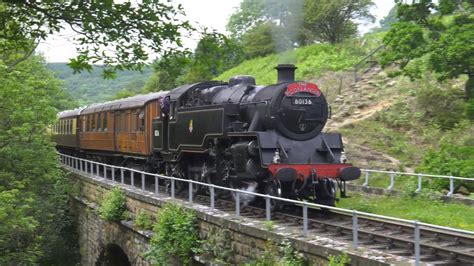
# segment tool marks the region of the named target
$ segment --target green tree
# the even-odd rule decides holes
[[[4,59],[9,56],[7,65],[9,69],[31,55],[39,42],[44,40],[49,36],[62,30],[69,28],[78,34],[75,38],[78,54],[76,58],[71,59],[69,64],[75,71],[92,70],[92,64],[104,64],[103,77],[113,77],[116,70],[141,70],[149,59],[152,53],[161,54],[170,49],[165,47],[181,46],[180,29],[190,29],[189,23],[180,21],[179,17],[183,14],[181,6],[175,7],[170,4],[165,4],[160,1],[139,1],[135,3],[128,1],[120,3],[111,0],[103,1],[56,1],[52,0],[36,1],[25,1],[3,0],[0,3],[0,49],[3,53]],[[11,56],[18,51],[22,52],[20,56]]]
[[[181,80],[187,83],[192,83],[211,79],[228,69],[232,68],[243,60],[243,52],[240,45],[235,40],[231,39],[220,33],[212,32],[214,33],[205,33],[198,43],[188,67]]]
[[[277,46],[276,48],[275,44],[272,39],[273,34],[277,31],[277,26],[270,22],[266,22],[254,27],[245,33],[241,38],[243,50],[245,54],[246,58],[252,58],[261,56],[265,56],[276,52]]]
[[[365,20],[374,21],[375,18],[370,14],[370,9],[373,5],[372,0],[314,0],[316,1],[306,0],[304,8],[304,24],[302,36],[302,40],[307,43],[315,40],[333,43],[340,43],[344,40],[355,36],[357,32],[357,25],[356,21]]]
[[[227,28],[231,33],[233,37],[238,39],[248,32],[262,25],[266,25],[263,29],[270,30],[271,36],[271,40],[275,46],[277,52],[282,52],[286,50],[294,48],[297,43],[299,31],[297,29],[301,28],[303,20],[302,16],[304,0],[283,1],[275,0],[243,0],[236,11],[231,16],[228,21]],[[269,29],[268,25],[274,25]]]
[[[154,74],[146,83],[143,89],[144,92],[151,92],[163,90],[169,90],[179,86],[179,78],[184,74],[187,67],[190,64],[191,60],[189,53],[183,52],[175,52],[155,62],[153,66],[154,70]]]
[[[391,29],[384,38],[384,43],[388,48],[382,55],[382,65],[396,64],[400,66],[402,74],[415,78],[420,78],[423,68],[409,67],[411,62],[423,60],[426,67],[439,75],[438,79],[441,81],[446,79],[455,78],[463,74],[467,74],[468,78],[465,87],[465,96],[467,100],[474,96],[474,25],[473,6],[472,1],[462,0],[464,1],[441,0],[436,3],[430,0],[423,0],[410,4],[406,4],[401,1],[396,1],[398,12],[397,16],[399,21],[393,24]]]
[[[4,62],[0,61],[0,140],[0,226],[0,265],[29,265],[38,263],[49,264],[71,264],[77,256],[74,241],[68,242],[75,232],[68,231],[71,226],[71,221],[67,211],[67,182],[57,165],[57,156],[53,145],[50,141],[48,134],[48,127],[55,121],[57,109],[53,106],[61,96],[60,81],[53,78],[51,74],[45,67],[42,59],[35,56],[18,63],[13,71]]]
[[[389,30],[392,25],[398,21],[397,16],[397,6],[395,5],[384,18],[380,20],[379,25],[380,23],[380,31],[385,31]]]
[[[278,26],[273,35],[273,41],[277,47],[278,52],[293,48],[296,45],[310,44],[316,41],[335,43],[341,42],[345,39],[354,36],[357,32],[357,25],[356,21],[365,20],[373,21],[374,17],[370,14],[369,10],[373,4],[371,0],[305,0],[289,1],[267,0],[243,0],[236,11],[231,16],[228,21],[227,28],[233,35],[239,38],[249,31],[260,25],[270,22]]]

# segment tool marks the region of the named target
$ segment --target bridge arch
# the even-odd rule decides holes
[[[129,259],[127,255],[124,251],[119,245],[111,243],[112,244],[107,244],[101,251],[99,256],[95,264],[97,266],[131,266],[130,260]]]

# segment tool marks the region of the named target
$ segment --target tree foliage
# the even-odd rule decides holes
[[[312,1],[308,0],[305,2],[304,13],[304,26],[303,39],[305,42],[317,40],[332,43],[340,43],[346,39],[350,38],[356,35],[357,31],[357,25],[356,21],[361,20],[368,20],[373,22],[375,18],[370,13],[369,9],[373,6],[373,2],[370,0],[322,0]]]
[[[235,40],[216,32],[204,33],[199,41],[197,46],[192,54],[185,52],[176,52],[154,63],[154,67],[155,73],[148,81],[143,90],[145,92],[164,90],[169,90],[184,84],[186,84],[210,80],[227,70],[239,64],[244,58],[244,54],[242,48]]]
[[[75,234],[67,230],[71,225],[71,221],[67,211],[67,202],[66,181],[63,174],[57,166],[57,159],[54,147],[50,141],[47,133],[49,125],[55,121],[57,110],[54,106],[61,97],[60,81],[54,79],[49,71],[45,68],[42,59],[37,57],[31,57],[15,66],[13,72],[4,62],[0,61],[0,206],[0,265],[29,265],[38,263],[53,264],[64,264],[73,263],[77,256],[74,245],[67,241]]]
[[[264,56],[271,54],[276,52],[277,48],[272,38],[273,36],[278,30],[277,26],[271,22],[267,22],[256,26],[247,31],[241,38],[243,50],[246,58],[252,58]]]
[[[184,79],[185,83],[190,83],[209,80],[215,77],[226,70],[231,68],[239,63],[243,60],[243,53],[238,43],[234,40],[216,32],[205,33],[198,43],[198,44],[192,56],[192,59],[184,75]]]
[[[77,34],[74,39],[77,45],[78,55],[70,60],[69,66],[77,72],[92,70],[92,64],[101,64],[105,66],[103,73],[104,77],[113,77],[116,70],[141,70],[152,54],[163,54],[173,46],[181,46],[180,30],[191,28],[187,22],[180,21],[179,17],[182,13],[181,6],[176,7],[155,0],[134,2],[126,1],[119,3],[110,0],[106,1],[55,1],[51,0],[39,1],[25,1],[4,0],[0,2],[0,41],[0,50],[4,56],[10,56],[20,50],[22,55],[8,58],[7,66],[11,67],[31,55],[39,42],[46,40],[48,36],[69,28]]]
[[[372,20],[375,18],[370,14],[369,10],[373,3],[369,0],[306,0],[288,1],[266,0],[243,0],[236,11],[231,16],[226,27],[235,37],[244,39],[249,35],[255,36],[257,32],[267,33],[270,28],[273,45],[276,45],[276,52],[281,52],[295,47],[295,46],[320,42],[340,43],[345,39],[352,37],[357,33],[357,22],[364,20]],[[247,41],[244,45],[244,49],[248,50],[252,50],[252,54],[259,55],[268,51],[269,45],[264,46],[260,53],[257,47],[247,47],[256,43]]]
[[[471,1],[461,1],[441,0],[436,3],[430,0],[423,0],[408,4],[397,0],[398,22],[394,23],[384,39],[384,44],[389,48],[382,54],[382,62],[384,66],[395,63],[401,67],[401,73],[414,78],[420,77],[420,68],[412,68],[408,66],[417,60],[427,58],[426,63],[427,68],[437,73],[439,80],[455,78],[463,74],[468,74],[465,90],[465,98],[472,98],[474,94],[474,41],[474,17],[472,13],[474,6]]]
[[[154,74],[147,82],[143,88],[144,92],[150,92],[164,90],[170,90],[183,84],[179,84],[181,75],[182,77],[185,72],[191,61],[189,53],[185,52],[176,52],[172,54],[155,62],[153,66],[154,70]]]

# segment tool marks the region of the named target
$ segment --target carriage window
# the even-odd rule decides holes
[[[144,110],[141,110],[138,116],[139,120],[138,127],[139,125],[138,131],[144,131],[145,125],[145,114]]]
[[[138,131],[138,112],[132,112],[131,115],[131,131],[134,132]]]
[[[102,130],[101,121],[102,121],[101,118],[101,113],[98,113],[97,116],[97,131],[101,131]]]
[[[73,121],[71,118],[69,121],[69,134],[73,134]]]
[[[96,114],[92,114],[91,117],[91,131],[96,131]]]
[[[126,112],[128,113],[124,113],[124,130],[125,132],[129,132],[129,122],[130,112]]]
[[[61,120],[60,121],[60,134],[63,134],[63,122],[65,121]]]
[[[102,120],[103,131],[107,131],[108,129],[107,120],[108,114],[106,111],[103,115],[103,122]]]
[[[69,134],[69,121],[67,118],[65,121],[65,134]]]

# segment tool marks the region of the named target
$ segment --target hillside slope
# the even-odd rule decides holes
[[[46,66],[55,73],[57,77],[64,81],[64,89],[70,94],[72,98],[76,100],[78,106],[109,100],[121,90],[124,89],[137,92],[141,90],[145,83],[152,74],[152,68],[146,68],[142,73],[135,71],[122,71],[117,73],[117,77],[115,79],[107,80],[102,77],[102,69],[99,67],[93,67],[93,71],[74,74],[72,70],[68,67],[66,63],[50,63]]]
[[[350,161],[363,168],[400,170],[405,171],[414,171],[429,150],[436,150],[440,145],[440,139],[453,139],[453,143],[457,140],[457,145],[469,145],[469,136],[474,136],[474,125],[463,118],[462,99],[463,86],[465,81],[463,78],[439,84],[428,72],[421,80],[412,81],[404,77],[391,77],[392,69],[383,70],[379,67],[372,68],[355,83],[352,66],[365,55],[363,47],[314,45],[296,50],[294,61],[298,67],[296,78],[315,82],[322,89],[332,108],[332,117],[324,130],[342,132],[346,145],[346,151]],[[267,57],[248,60],[220,75],[217,79],[225,80],[231,76],[239,74],[249,74],[254,76],[259,84],[268,84],[276,82],[276,73],[273,68],[284,56],[273,55]],[[466,153],[472,157],[474,152]]]

